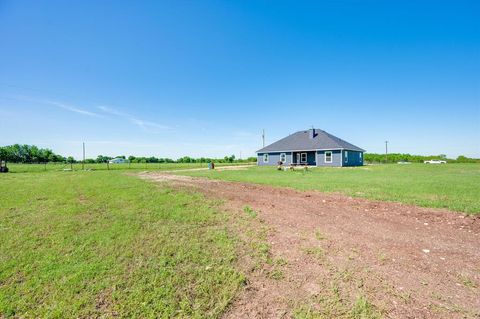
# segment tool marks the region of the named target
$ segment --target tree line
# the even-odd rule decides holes
[[[449,163],[480,163],[480,159],[471,158],[461,155],[455,159],[447,158],[445,154],[425,156],[421,155],[413,155],[406,153],[391,153],[387,154],[365,153],[364,156],[364,161],[368,163],[391,163],[404,162],[419,163],[423,163],[423,161],[434,159],[447,161]]]
[[[71,156],[66,157],[56,154],[52,150],[45,148],[40,148],[34,145],[24,145],[16,144],[7,146],[0,147],[0,159],[15,163],[41,163],[52,162],[75,163],[82,162],[75,159]],[[194,158],[187,156],[182,157],[176,160],[169,158],[146,157],[126,156],[122,155],[114,157],[100,155],[93,159],[91,158],[85,159],[85,163],[105,163],[114,158],[121,158],[126,159],[132,163],[207,163],[212,162],[223,163],[246,162],[252,162],[256,161],[256,157],[250,157],[246,159],[238,159],[233,155],[222,158],[207,158],[203,157],[199,158]]]
[[[22,145],[16,144],[12,145],[0,147],[0,159],[5,160],[9,162],[20,163],[33,163],[56,162],[65,162],[66,158],[60,155],[54,153],[52,150],[40,148],[34,145]]]
[[[0,147],[0,159],[15,163],[38,163],[55,162],[74,163],[81,162],[74,159],[72,156],[66,157],[56,154],[51,150],[47,148],[40,148],[34,145],[25,145],[15,144],[12,145]],[[364,153],[364,161],[368,163],[394,163],[402,161],[416,163],[420,163],[426,160],[434,159],[445,160],[450,163],[480,163],[480,159],[471,158],[461,155],[454,159],[447,158],[445,154],[427,156],[419,155],[413,155],[406,153],[392,153],[388,154]],[[196,158],[185,156],[175,160],[170,158],[145,157],[127,156],[122,155],[114,157],[125,159],[132,163],[207,163],[212,162],[223,163],[246,162],[255,162],[257,157],[250,157],[246,159],[238,159],[233,155],[222,158],[208,158],[204,157]],[[93,159],[86,159],[84,163],[105,163],[114,158],[112,157],[100,155]]]
[[[238,159],[234,156],[236,155],[226,156],[223,158],[208,158],[204,157],[198,158],[194,158],[187,156],[185,156],[175,160],[170,158],[158,158],[153,156],[149,157],[141,157],[120,155],[115,157],[112,157],[100,155],[95,159],[86,159],[85,162],[88,163],[104,163],[115,158],[122,158],[126,160],[131,163],[205,163],[214,162],[221,163],[248,162],[252,162],[256,161],[256,157],[251,157],[244,159]]]

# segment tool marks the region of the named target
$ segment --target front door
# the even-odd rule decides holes
[[[296,155],[296,163],[299,164],[300,164],[301,160],[301,155],[302,154],[298,153]]]

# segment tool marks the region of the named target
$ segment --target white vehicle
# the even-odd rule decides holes
[[[444,160],[437,160],[431,159],[433,160],[427,160],[423,162],[426,164],[444,164],[448,163]]]

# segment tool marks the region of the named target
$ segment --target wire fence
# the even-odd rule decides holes
[[[50,162],[46,163],[8,163],[9,172],[16,173],[36,172],[57,171],[68,171],[91,170],[174,170],[200,168],[208,168],[208,163],[118,163],[114,164],[110,163],[59,163]],[[255,164],[253,163],[215,163],[215,166],[226,166]]]

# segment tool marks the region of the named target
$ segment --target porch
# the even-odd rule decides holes
[[[299,151],[297,152],[292,152],[292,165],[296,166],[300,165],[305,166],[316,166],[316,152],[314,151]]]

